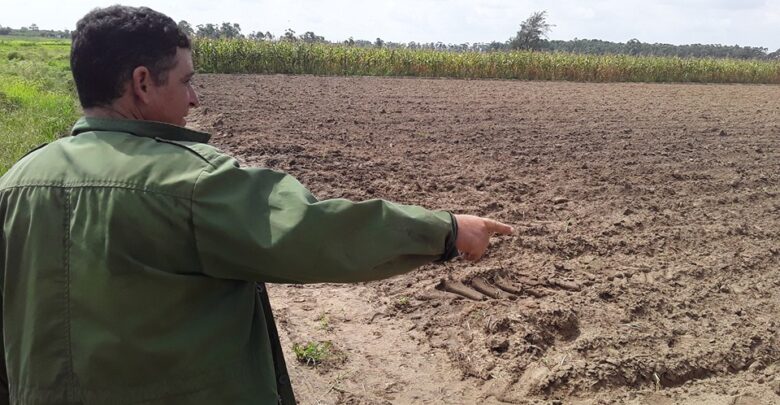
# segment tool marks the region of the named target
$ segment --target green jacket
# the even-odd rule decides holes
[[[319,201],[292,176],[268,169],[240,168],[235,160],[206,143],[209,135],[155,122],[83,118],[76,123],[72,134],[27,154],[0,179],[0,274],[2,285],[2,326],[8,395],[0,401],[22,404],[86,403],[101,404],[274,404],[278,400],[266,318],[255,288],[257,282],[301,283],[366,281],[389,277],[438,259],[453,257],[455,228],[450,213],[374,200],[357,203],[341,199]]]

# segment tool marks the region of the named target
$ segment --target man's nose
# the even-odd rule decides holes
[[[190,107],[198,107],[199,105],[199,99],[197,93],[196,93],[193,88],[191,91],[190,89]]]

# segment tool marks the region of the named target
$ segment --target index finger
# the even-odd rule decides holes
[[[509,235],[514,232],[514,228],[509,225],[496,221],[491,219],[485,218],[486,223],[489,231],[505,235]]]

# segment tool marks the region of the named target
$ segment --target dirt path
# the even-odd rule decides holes
[[[516,236],[497,238],[489,256],[477,265],[456,261],[447,266],[435,265],[386,281],[353,286],[274,286],[272,294],[287,347],[310,340],[329,340],[346,355],[346,361],[326,367],[294,366],[293,379],[303,403],[508,403],[780,404],[778,317],[780,294],[780,86],[748,86],[542,83],[534,82],[208,75],[198,78],[203,105],[193,116],[193,125],[215,134],[214,143],[250,164],[275,168],[293,173],[319,197],[376,198],[490,216],[516,225]]]
[[[473,389],[473,382],[462,380],[460,370],[449,363],[446,351],[425,344],[424,333],[418,332],[415,322],[395,317],[400,304],[378,299],[372,287],[362,286],[324,285],[314,287],[274,286],[271,292],[276,297],[295,297],[291,300],[275,299],[276,310],[280,319],[280,327],[284,332],[283,346],[292,347],[292,342],[330,341],[349,354],[345,363],[313,370],[310,366],[292,363],[291,377],[296,383],[296,391],[302,403],[320,404],[343,403],[396,403],[421,404],[496,403],[496,401],[483,401],[484,395]]]

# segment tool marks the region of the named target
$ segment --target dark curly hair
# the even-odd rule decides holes
[[[85,108],[107,105],[122,95],[124,84],[131,79],[133,70],[140,66],[145,66],[150,70],[152,78],[156,84],[165,84],[168,72],[174,67],[177,48],[191,49],[190,40],[171,18],[150,8],[142,7],[138,8],[115,5],[105,8],[94,9],[81,19],[72,35],[71,56],[71,68],[81,105]]]

